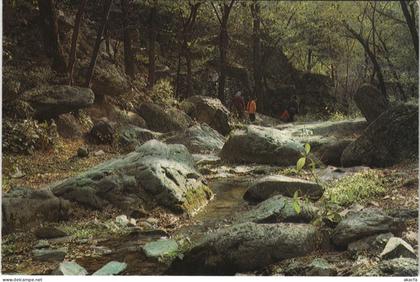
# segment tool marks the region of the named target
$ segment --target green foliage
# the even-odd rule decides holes
[[[292,205],[294,209],[297,214],[300,214],[301,210],[301,205],[299,197],[299,193],[300,192],[296,191],[293,196],[293,200]]]
[[[373,197],[381,195],[385,192],[385,188],[382,181],[379,175],[374,171],[370,170],[366,172],[357,173],[353,175],[344,177],[338,180],[333,182],[326,185],[325,195],[327,199],[333,203],[346,206],[350,205],[356,202],[361,202],[369,199]]]
[[[170,81],[170,80],[166,79],[162,79],[157,81],[152,90],[150,94],[151,99],[156,103],[160,104],[171,105],[176,104],[176,100],[174,94],[174,90],[173,86]]]
[[[6,152],[31,154],[35,150],[47,150],[53,148],[57,144],[58,138],[58,132],[55,123],[41,122],[43,123],[30,119],[16,122],[9,120],[3,120],[3,150]]]
[[[316,166],[316,162],[314,157],[311,153],[311,147],[309,143],[304,144],[304,152],[302,153],[302,157],[298,159],[296,166],[296,169],[298,172],[302,170],[305,166],[309,167],[309,170],[311,174],[317,183],[319,182],[319,179],[315,172]]]

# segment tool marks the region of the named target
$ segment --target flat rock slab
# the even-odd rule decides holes
[[[54,194],[60,197],[99,209],[110,203],[122,209],[131,209],[140,208],[144,205],[145,198],[149,205],[154,202],[179,213],[186,212],[191,214],[205,205],[212,196],[212,192],[203,182],[201,174],[195,169],[193,159],[184,145],[168,145],[156,140],[150,140],[132,152],[119,158],[108,161],[90,169],[86,172],[50,187]]]
[[[349,212],[339,224],[335,228],[332,234],[332,241],[336,246],[345,247],[350,243],[369,236],[382,233],[397,231],[399,227],[400,221],[386,214],[381,209],[365,209],[355,212]]]
[[[60,263],[59,267],[53,272],[53,275],[70,275],[83,276],[88,274],[87,270],[78,264],[74,262],[65,261],[65,262]]]
[[[156,258],[168,256],[172,255],[176,253],[178,249],[178,245],[175,240],[167,239],[162,239],[160,240],[148,243],[143,246],[143,250],[146,256]]]
[[[402,257],[409,258],[413,258],[415,259],[417,257],[414,250],[411,245],[406,242],[402,239],[397,237],[393,237],[389,239],[389,240],[385,246],[385,247],[380,255],[381,259],[390,259]]]
[[[68,216],[70,207],[70,202],[66,200],[58,198],[50,190],[35,190],[28,188],[13,188],[10,192],[2,194],[2,231],[4,235],[11,232],[16,228],[28,228],[40,222],[55,222],[64,219]]]
[[[52,86],[44,86],[32,89],[29,90],[22,94],[22,99],[30,104],[35,111],[36,118],[46,119],[58,116],[58,115],[71,112],[92,105],[94,101],[94,92],[89,88],[64,85],[54,85]]]
[[[67,252],[67,249],[63,248],[59,248],[61,249],[37,249],[33,251],[33,256],[35,260],[42,261],[63,261],[65,256]]]
[[[206,124],[204,123],[194,125],[167,138],[164,141],[171,144],[182,144],[186,146],[191,153],[198,153],[202,154],[207,153],[217,153],[221,150],[223,146],[225,141],[225,137],[215,130]]]
[[[43,227],[36,229],[34,233],[37,238],[40,239],[49,239],[63,237],[68,236],[68,234],[61,230],[55,227],[51,226],[46,226],[44,227]]]
[[[257,201],[257,202],[265,200],[275,195],[282,195],[292,197],[296,191],[299,191],[299,196],[306,196],[312,200],[317,200],[322,196],[323,192],[323,187],[316,183],[300,179],[298,179],[280,175],[273,175],[264,177],[256,181],[247,191],[244,195],[244,199],[248,201]]]
[[[115,261],[111,261],[92,274],[93,275],[115,275],[119,274],[124,271],[127,267],[127,265],[128,264]]]
[[[303,201],[299,201],[298,205],[300,210],[298,213],[293,205],[293,199],[291,198],[280,195],[276,195],[258,204],[257,206],[246,212],[240,212],[237,216],[237,222],[273,223],[288,222],[308,223],[317,215],[317,208],[311,203],[306,203]]]
[[[254,163],[280,165],[295,165],[303,149],[303,144],[295,141],[289,135],[285,135],[282,131],[273,128],[250,125],[244,129],[237,130],[231,133],[220,153],[222,160],[234,163]]]
[[[168,270],[168,274],[187,275],[230,275],[243,272],[256,270],[283,259],[297,257],[305,255],[315,250],[318,246],[319,233],[314,226],[305,224],[288,224],[284,223],[276,224],[265,224],[243,223],[230,226],[208,234],[194,247],[184,255],[183,259],[176,259]]]

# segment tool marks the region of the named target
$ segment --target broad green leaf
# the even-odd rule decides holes
[[[309,153],[311,149],[311,147],[309,143],[306,143],[305,146],[305,151],[306,155],[309,154]]]
[[[298,200],[294,200],[292,206],[293,204],[293,207],[296,213],[299,214],[300,214],[301,210],[301,206],[299,200],[297,199]]]
[[[306,157],[301,157],[297,162],[296,167],[297,171],[300,171],[304,166],[306,161]]]

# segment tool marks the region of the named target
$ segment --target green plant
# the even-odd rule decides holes
[[[357,173],[353,175],[347,176],[326,185],[325,195],[328,200],[333,203],[346,206],[350,205],[356,202],[360,202],[378,195],[382,195],[385,191],[385,187],[383,184],[383,182],[375,171],[369,170],[369,171]]]
[[[309,143],[304,144],[304,150],[301,157],[298,160],[296,164],[296,168],[297,172],[300,172],[305,166],[309,167],[309,170],[311,174],[315,181],[319,184],[319,178],[316,174],[316,162],[314,157],[312,153],[311,152],[311,147]]]
[[[150,96],[154,102],[167,105],[176,104],[176,100],[174,96],[174,89],[171,83],[168,79],[161,79],[156,82],[150,94]]]

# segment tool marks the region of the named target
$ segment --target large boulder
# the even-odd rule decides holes
[[[27,228],[32,226],[39,222],[52,221],[58,221],[64,219],[66,219],[69,213],[70,203],[66,200],[56,197],[51,191],[45,190],[33,190],[25,188],[16,188],[2,195],[2,225],[4,233],[8,233],[16,229]]]
[[[41,119],[49,119],[65,113],[71,112],[92,105],[94,101],[94,94],[91,89],[87,88],[64,85],[55,85],[51,86],[44,86],[28,90],[22,94],[22,100],[26,101],[34,109],[36,118]]]
[[[262,178],[253,183],[243,196],[245,200],[250,201],[256,201],[258,202],[263,201],[275,195],[282,195],[290,197],[294,197],[293,196],[297,190],[300,196],[306,196],[312,200],[316,200],[320,198],[323,194],[323,188],[319,184],[305,180],[279,175],[270,175]]]
[[[57,130],[60,135],[61,136],[65,138],[78,138],[82,136],[82,127],[78,121],[75,116],[70,113],[66,113],[68,114],[63,114],[59,116],[55,120],[57,126]]]
[[[314,226],[305,224],[289,224],[285,223],[271,224],[242,223],[228,227],[206,235],[198,244],[185,254],[183,259],[174,261],[168,272],[169,274],[188,275],[230,275],[240,272],[256,270],[283,259],[303,256],[313,251],[318,247],[320,235]]]
[[[321,162],[327,165],[340,166],[341,166],[341,156],[346,147],[354,140],[348,139],[341,139],[343,140],[338,140],[334,142],[328,143],[321,146],[315,151],[315,155],[319,158]]]
[[[369,125],[360,137],[349,145],[343,152],[341,159],[342,165],[347,167],[351,166],[364,165],[383,167],[392,165],[411,157],[417,157],[418,153],[418,137],[419,133],[418,129],[419,125],[418,120],[418,107],[413,105],[399,105],[392,108],[381,115],[373,122]]]
[[[381,93],[375,86],[368,84],[363,84],[357,91],[354,96],[354,100],[357,106],[365,117],[369,124],[372,122],[384,112],[388,109],[388,103],[384,97]]]
[[[183,104],[184,109],[189,116],[201,123],[207,123],[211,127],[216,130],[223,135],[227,135],[230,131],[229,118],[229,110],[223,105],[219,99],[203,96],[192,96],[184,101]]]
[[[219,152],[222,148],[226,139],[219,133],[204,123],[205,124],[197,124],[181,132],[176,133],[176,134],[165,139],[165,143],[179,144],[183,144],[188,148],[191,153],[198,154],[212,153]]]
[[[161,107],[156,104],[150,103],[143,103],[137,110],[137,112],[146,122],[150,130],[167,133],[168,132],[175,131],[185,129],[190,125],[192,121],[186,114],[181,111],[174,109],[170,110],[165,110]]]
[[[94,124],[94,125],[88,134],[88,138],[90,142],[97,144],[111,144],[114,142],[116,131],[115,126],[116,125],[105,118],[103,118]]]
[[[107,95],[113,97],[115,97],[124,94],[130,91],[130,85],[124,73],[118,69],[118,67],[114,64],[101,62],[95,69],[95,74],[92,79],[92,89],[96,97],[102,98]]]
[[[121,147],[126,151],[132,151],[137,146],[141,145],[146,142],[150,140],[159,138],[161,134],[147,129],[131,125],[128,125],[120,129],[118,136],[118,142]]]
[[[339,247],[346,247],[350,243],[369,236],[382,233],[397,231],[400,226],[401,221],[384,213],[384,212],[378,209],[363,209],[363,210],[354,212],[352,211],[348,213],[345,217],[335,228],[332,234],[332,242]]]
[[[271,223],[290,222],[309,222],[314,219],[317,213],[317,208],[311,203],[306,203],[301,200],[298,204],[299,209],[297,212],[292,198],[281,196],[283,195],[276,195],[258,204],[257,206],[246,212],[239,212],[237,216],[237,221],[240,222]]]
[[[303,149],[303,145],[288,136],[283,134],[282,131],[276,129],[251,125],[243,129],[234,131],[229,137],[222,149],[220,155],[223,160],[228,162],[245,163],[273,164],[274,165],[295,165],[300,156]]]
[[[94,208],[102,208],[110,203],[124,210],[148,206],[153,207],[157,205],[162,205],[175,212],[184,212],[193,213],[207,203],[212,196],[211,190],[203,183],[200,175],[194,167],[194,162],[192,157],[185,146],[177,144],[173,145],[167,145],[156,140],[150,140],[132,152],[119,158],[111,160],[94,167],[82,174],[68,179],[51,187],[54,194],[63,198],[81,203]]]

